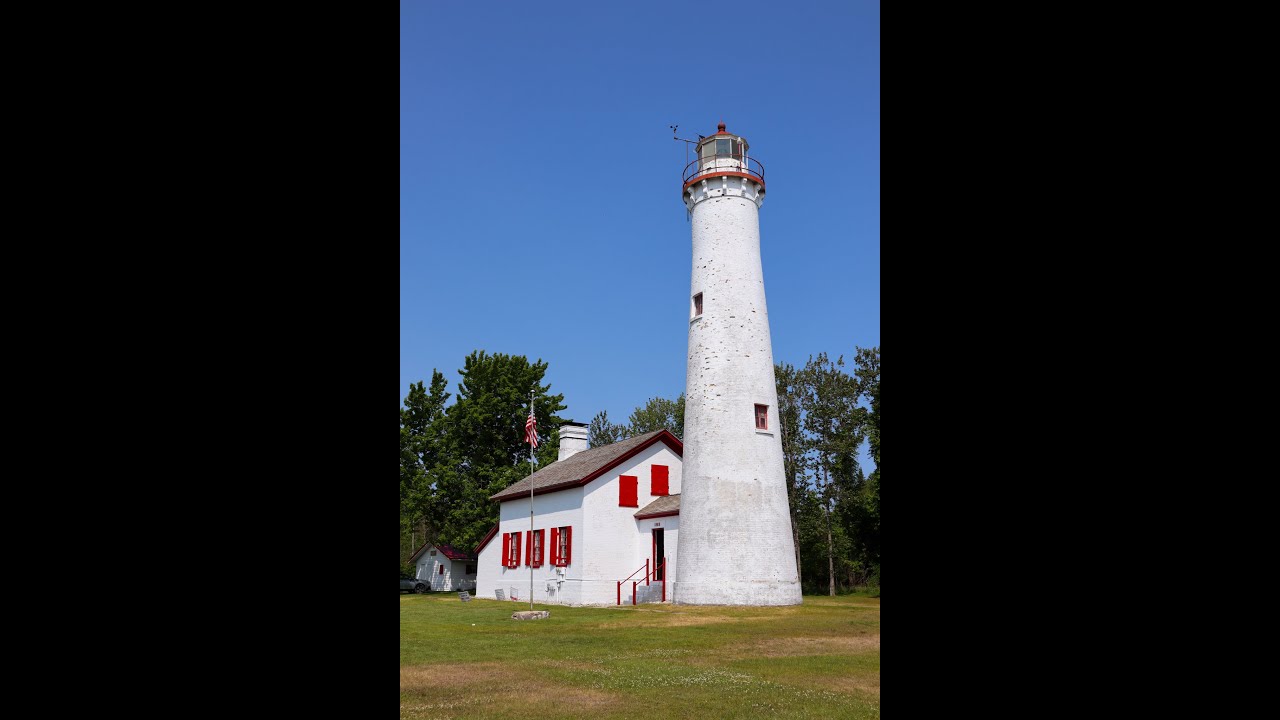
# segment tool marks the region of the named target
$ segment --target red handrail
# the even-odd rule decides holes
[[[649,569],[649,560],[646,559],[644,567],[640,568],[633,572],[625,578],[617,582],[617,605],[621,605],[620,598],[620,590],[622,583],[623,583],[629,580],[638,572],[644,570],[646,574],[646,584],[648,584],[647,580]],[[634,604],[634,582],[633,584],[633,606]]]
[[[659,571],[663,571],[662,588],[662,602],[666,602],[666,571],[668,564],[668,558],[664,557],[663,562],[654,567],[651,573],[649,568],[650,560],[646,559],[645,566],[638,569],[625,578],[617,582],[617,595],[616,599],[617,605],[621,606],[621,585],[625,582],[631,580],[635,574],[644,569],[645,574],[643,580],[648,586],[652,580],[656,579]],[[637,604],[636,589],[640,580],[633,580],[632,594],[633,606]]]

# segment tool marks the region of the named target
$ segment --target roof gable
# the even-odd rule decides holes
[[[530,487],[534,496],[573,487],[580,487],[600,477],[660,441],[682,458],[683,454],[683,443],[670,432],[664,429],[644,434],[618,442],[577,453],[564,460],[552,463],[489,498],[501,502],[530,496]]]
[[[414,563],[428,549],[434,547],[447,559],[458,561],[477,559],[475,554],[470,554],[456,548],[448,544],[435,544],[427,542],[423,544],[411,557],[409,562]]]

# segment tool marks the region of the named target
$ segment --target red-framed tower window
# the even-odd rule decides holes
[[[768,406],[761,404],[755,404],[755,428],[761,430],[768,430],[768,414],[767,412]]]

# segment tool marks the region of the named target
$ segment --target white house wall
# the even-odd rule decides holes
[[[544,530],[543,566],[533,569],[533,597],[536,602],[581,605],[581,569],[585,544],[581,504],[582,488],[573,487],[561,491],[534,496],[534,530]],[[526,563],[525,535],[530,529],[528,497],[501,502],[499,529],[480,554],[476,591],[476,597],[495,598],[495,590],[501,589],[509,599],[513,587],[521,601],[527,602],[530,590],[530,568]],[[557,568],[551,565],[551,527],[572,526],[572,562],[567,568]],[[506,568],[502,561],[502,534],[518,532],[521,544],[521,564],[515,568]]]
[[[681,492],[681,457],[663,443],[658,442],[584,487],[583,507],[585,519],[583,553],[585,565],[582,569],[582,604],[614,604],[617,600],[617,582],[644,565],[651,552],[651,530],[654,520],[663,523],[664,530],[677,516],[638,521],[634,516],[637,511],[660,497],[651,494],[651,465],[666,465],[669,469],[668,491],[673,495]],[[620,475],[637,476],[637,493],[638,507],[619,507]],[[676,532],[663,536],[671,569],[675,568]],[[630,596],[629,582],[622,595]]]

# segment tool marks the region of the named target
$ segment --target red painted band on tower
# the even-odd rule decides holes
[[[731,171],[719,171],[697,176],[684,184],[681,194],[691,186],[706,179],[717,177],[740,177],[752,180],[761,186],[760,192],[765,193],[765,183],[759,176],[741,172]]]

